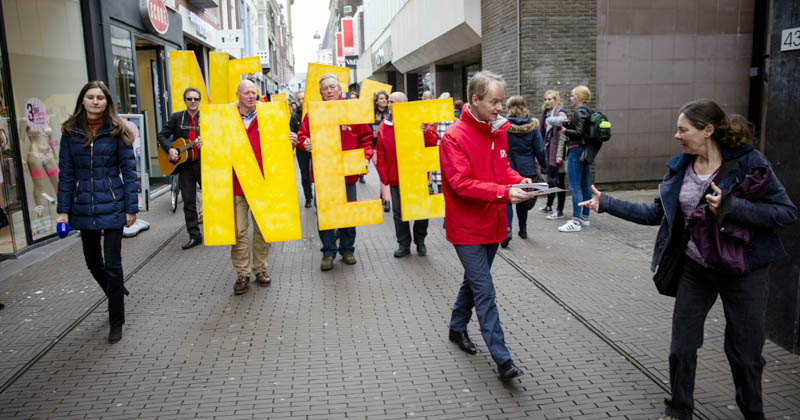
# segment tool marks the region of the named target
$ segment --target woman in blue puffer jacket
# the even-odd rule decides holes
[[[124,286],[121,259],[121,241],[124,226],[129,226],[135,223],[138,204],[133,135],[118,115],[109,89],[102,81],[92,81],[85,85],[78,96],[74,113],[63,123],[60,147],[57,222],[69,223],[72,229],[80,229],[85,260],[90,271],[107,296],[110,323],[109,342],[114,343],[121,339],[124,320],[124,296],[127,292]],[[104,239],[101,253],[101,233]]]
[[[530,118],[526,102],[522,96],[511,96],[506,103],[510,125],[507,130],[508,148],[508,158],[510,167],[524,177],[536,180],[539,174],[536,165],[536,159],[542,168],[547,168],[547,162],[544,143],[538,128],[538,121]],[[536,202],[536,196],[532,199],[516,204],[517,217],[519,222],[519,236],[523,239],[527,238],[527,212],[534,207]],[[508,225],[506,238],[501,242],[501,247],[506,248],[512,238],[513,209],[511,204],[507,204]]]
[[[672,396],[666,399],[666,419],[691,419],[693,410],[693,393],[698,349],[702,346],[704,320],[718,296],[722,299],[726,322],[724,349],[732,370],[737,404],[746,419],[763,419],[762,394],[762,375],[765,362],[761,354],[765,338],[765,313],[767,301],[768,264],[787,255],[776,233],[776,229],[790,225],[797,220],[797,210],[763,154],[753,147],[754,127],[742,116],[734,115],[728,118],[720,107],[712,100],[696,100],[683,106],[679,114],[675,138],[684,150],[667,163],[668,171],[659,187],[659,196],[653,204],[632,203],[612,198],[592,187],[593,197],[579,205],[641,224],[659,225],[651,266],[652,271],[677,255],[683,261],[674,277],[679,278],[673,315],[669,365]],[[720,223],[727,223],[749,230],[752,238],[744,256],[747,271],[742,274],[731,274],[728,267],[705,260],[715,256],[704,251],[707,236],[700,236],[685,220],[692,220],[699,210]],[[752,201],[737,196],[733,187],[741,186],[754,175],[769,173],[763,197]],[[719,172],[719,186],[713,181]]]

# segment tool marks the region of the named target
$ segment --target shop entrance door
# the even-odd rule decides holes
[[[164,47],[144,39],[136,38],[136,58],[139,98],[141,110],[146,119],[146,139],[150,156],[150,180],[151,186],[168,182],[158,165],[157,151],[158,149],[157,134],[167,122],[168,118],[167,96],[168,92],[166,84],[165,69],[166,65]]]

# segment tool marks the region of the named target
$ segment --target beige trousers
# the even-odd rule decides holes
[[[238,276],[245,276],[249,277],[251,273],[250,256],[250,246],[248,234],[249,220],[250,222],[249,205],[244,196],[237,196],[234,199],[235,209],[234,207],[235,222],[237,233],[237,241],[231,248],[231,259]],[[266,243],[257,224],[253,221],[254,231],[253,235],[252,270],[256,273],[267,272],[267,260],[270,248],[270,244]]]

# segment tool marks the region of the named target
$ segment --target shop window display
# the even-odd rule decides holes
[[[79,0],[3,0],[3,15],[8,52],[9,71],[14,100],[8,105],[13,107],[17,129],[11,141],[18,142],[25,194],[22,198],[26,201],[30,224],[29,229],[34,241],[53,234],[55,230],[55,217],[58,177],[58,159],[61,123],[69,117],[75,106],[77,93],[87,81],[86,59]],[[25,236],[23,229],[15,232],[16,236]]]

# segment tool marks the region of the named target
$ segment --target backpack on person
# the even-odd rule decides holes
[[[603,142],[608,141],[611,137],[611,124],[606,116],[600,112],[592,111],[588,119],[585,128],[585,136],[587,140],[598,142]]]

